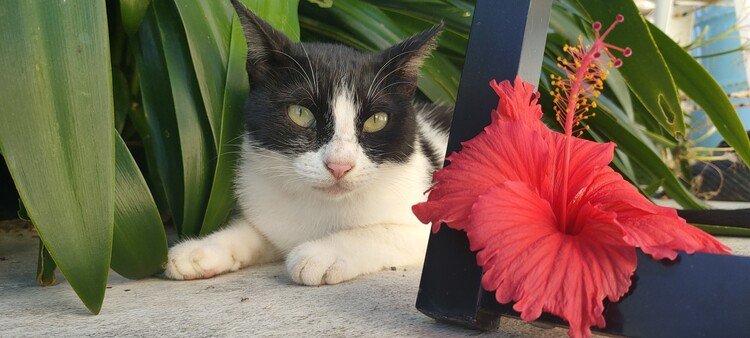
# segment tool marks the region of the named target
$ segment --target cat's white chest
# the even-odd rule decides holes
[[[337,199],[326,198],[314,192],[296,191],[279,184],[295,184],[271,180],[251,169],[252,164],[246,162],[240,168],[246,169],[237,183],[238,200],[244,216],[272,243],[283,252],[288,252],[301,243],[320,238],[345,229],[381,224],[420,224],[411,211],[411,206],[424,200],[429,180],[429,161],[416,153],[409,162],[391,168],[381,169],[377,177],[367,186],[346,197]]]

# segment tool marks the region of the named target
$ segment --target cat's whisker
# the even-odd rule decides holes
[[[281,54],[287,57],[293,61],[300,69],[304,75],[303,75],[307,82],[310,87],[311,90],[314,90],[314,85],[313,87],[312,81],[310,77],[298,61],[293,57],[284,51],[275,50],[273,51]]]
[[[314,91],[319,94],[319,90],[318,85],[319,84],[317,76],[314,69],[313,70],[312,62],[306,49],[303,43],[298,44],[300,45],[304,52],[307,59],[308,63],[314,83],[315,86]]]
[[[376,73],[368,89],[367,96],[366,96],[369,100],[371,93],[372,89],[373,91],[373,86],[378,77],[381,73],[390,63],[394,61],[398,58],[407,54],[415,52],[413,51],[406,51],[401,53],[400,53],[392,57],[385,63],[384,63]]]
[[[410,84],[410,82],[402,81],[398,82],[392,83],[384,87],[379,89],[375,94],[375,97],[371,100],[376,101],[380,99],[382,95],[386,95],[390,94],[384,91],[391,86],[393,86],[401,84]]]
[[[385,81],[389,76],[398,71],[403,70],[406,66],[407,65],[403,65],[399,67],[398,67],[391,71],[379,80],[375,87],[376,89],[379,88],[383,81]]]

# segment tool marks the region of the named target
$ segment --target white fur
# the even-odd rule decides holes
[[[185,241],[170,249],[165,275],[175,279],[206,278],[246,266],[285,258],[289,274],[295,282],[307,285],[334,284],[389,267],[415,264],[423,259],[430,227],[420,223],[412,213],[411,206],[424,200],[430,180],[430,162],[417,146],[407,163],[377,165],[367,158],[356,139],[355,120],[358,108],[351,93],[341,91],[334,97],[335,134],[331,142],[315,152],[306,153],[294,159],[256,146],[246,136],[235,188],[242,215],[231,222],[229,226],[203,239]],[[338,183],[326,168],[324,162],[331,159],[339,161],[351,161],[354,166]],[[427,138],[434,145],[444,147],[443,135],[432,133]]]

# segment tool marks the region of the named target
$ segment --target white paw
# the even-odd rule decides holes
[[[360,274],[356,270],[351,263],[341,253],[317,243],[311,242],[300,245],[294,249],[287,255],[286,262],[287,269],[293,281],[300,284],[316,286],[326,284],[337,284],[352,279]]]
[[[180,280],[189,280],[194,279],[209,278],[222,273],[239,270],[241,263],[235,259],[229,249],[215,244],[206,243],[203,241],[187,241],[170,248],[164,274],[168,278]]]

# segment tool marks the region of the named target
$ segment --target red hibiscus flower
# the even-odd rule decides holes
[[[450,165],[435,173],[428,201],[414,206],[413,211],[423,223],[431,222],[435,233],[443,222],[453,228],[466,231],[472,251],[477,251],[477,261],[484,271],[482,285],[486,290],[495,291],[499,303],[516,302],[514,307],[525,321],[536,320],[544,311],[568,320],[570,336],[591,336],[590,326],[605,327],[603,300],[617,301],[628,291],[636,265],[636,247],[657,259],[674,259],[678,251],[727,254],[729,249],[707,234],[688,224],[672,209],[655,206],[609,166],[616,146],[612,143],[598,143],[574,137],[597,96],[607,75],[606,66],[598,61],[603,51],[607,53],[612,64],[618,66],[622,62],[609,52],[610,47],[628,56],[632,52],[605,43],[604,38],[622,17],[617,20],[604,34],[599,35],[600,23],[593,24],[598,37],[591,47],[565,47],[574,61],[559,60],[567,77],[553,77],[556,115],[565,133],[552,132],[540,120],[542,114],[533,85],[520,81],[490,84],[499,96],[498,106],[492,113],[492,122],[480,135],[463,144],[462,150],[448,156]]]

